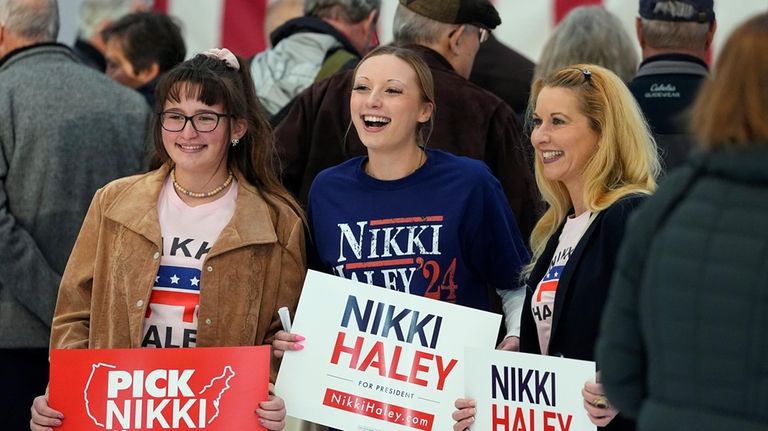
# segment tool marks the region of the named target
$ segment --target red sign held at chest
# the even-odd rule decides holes
[[[49,405],[65,414],[65,419],[59,430],[95,431],[102,430],[263,430],[255,413],[259,403],[268,397],[270,350],[268,346],[244,347],[174,349],[56,350],[51,351],[51,378],[49,392]]]

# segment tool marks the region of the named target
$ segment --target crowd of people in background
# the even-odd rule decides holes
[[[493,36],[502,19],[490,0],[400,0],[393,19],[394,42],[376,48],[381,0],[275,0],[268,5],[269,49],[246,60],[224,48],[188,54],[180,23],[140,0],[83,0],[78,37],[73,48],[57,43],[60,4],[55,0],[0,0],[0,404],[7,430],[53,430],[67,420],[46,397],[49,349],[272,345],[275,358],[302,347],[303,336],[281,330],[277,310],[284,306],[295,312],[307,268],[356,279],[337,264],[345,249],[338,230],[362,220],[440,218],[433,240],[443,253],[429,258],[434,270],[451,268],[451,288],[430,290],[427,280],[413,276],[408,293],[502,314],[497,349],[596,361],[598,373],[581,390],[585,413],[600,430],[755,430],[768,428],[768,400],[762,362],[768,341],[768,284],[768,173],[768,11],[748,19],[732,33],[712,67],[707,63],[717,24],[713,0],[639,0],[635,42],[612,13],[599,6],[574,7],[551,34],[536,65]],[[170,268],[182,268],[198,280],[194,321],[180,321],[153,300]],[[266,429],[317,430],[316,424],[290,422],[281,397],[273,395],[252,408]],[[478,400],[459,398],[453,416],[455,431],[471,428]],[[201,244],[193,257],[173,252],[173,238]],[[407,291],[374,274],[371,285]],[[270,379],[273,383],[280,363],[273,362]],[[226,288],[229,301],[213,300]]]

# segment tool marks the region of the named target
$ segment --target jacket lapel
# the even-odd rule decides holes
[[[219,237],[212,247],[207,257],[209,259],[237,248],[259,244],[268,244],[277,242],[277,237],[269,206],[260,192],[242,177],[239,172],[234,172],[238,182],[238,193],[235,210],[232,218],[222,231]]]
[[[120,196],[105,210],[105,217],[114,221],[124,226],[128,229],[144,237],[157,246],[158,251],[161,247],[161,235],[157,205],[161,189],[169,171],[169,167],[167,164],[145,176],[122,192]]]
[[[558,284],[555,297],[552,326],[549,339],[550,346],[555,338],[558,325],[567,296],[568,289],[575,270],[579,265],[581,259],[585,248],[599,223],[603,213],[601,212],[596,215],[594,220],[592,220],[584,234],[579,240],[576,247],[567,262]],[[559,234],[554,243],[559,243]],[[565,221],[559,230],[562,231]],[[547,351],[552,352],[551,347]]]

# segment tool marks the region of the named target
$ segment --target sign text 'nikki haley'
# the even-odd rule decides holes
[[[450,429],[452,425],[451,415],[455,398],[463,395],[464,386],[462,366],[465,344],[493,349],[500,316],[421,297],[314,272],[307,275],[292,332],[305,336],[304,349],[285,353],[275,391],[285,398],[289,415],[341,429],[357,429],[364,427],[369,430],[412,429],[428,431]]]
[[[475,399],[477,411],[472,429],[499,431],[535,430],[548,431],[573,431],[594,430],[595,426],[589,421],[583,406],[581,391],[584,383],[595,378],[595,364],[591,362],[513,352],[491,351],[467,348],[465,359],[465,378],[467,390],[467,397]]]

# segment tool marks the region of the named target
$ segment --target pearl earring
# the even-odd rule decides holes
[[[236,147],[239,143],[239,139],[236,138],[231,140],[232,147]]]

